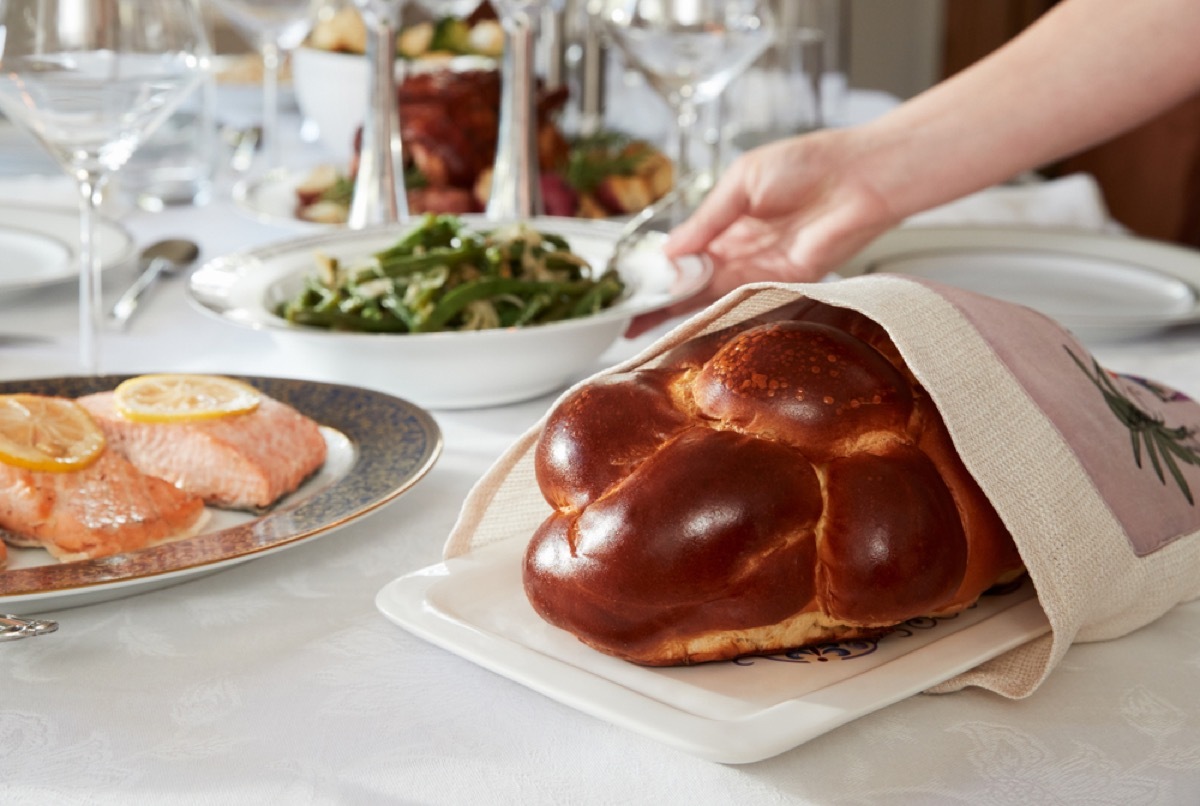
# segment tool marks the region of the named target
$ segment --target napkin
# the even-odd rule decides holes
[[[968,225],[1053,227],[1102,232],[1123,232],[1124,228],[1111,218],[1100,186],[1094,177],[1085,173],[1075,173],[1060,178],[1043,181],[1029,181],[991,187],[949,203],[909,217],[902,225],[910,227]]]
[[[1026,697],[1042,683],[1074,641],[1112,640],[1154,620],[1178,603],[1200,597],[1200,444],[1200,406],[1181,394],[1146,379],[1116,376],[1103,370],[1080,342],[1056,323],[1031,309],[923,280],[896,275],[873,275],[831,283],[800,285],[761,283],[739,288],[602,376],[647,366],[677,344],[805,297],[856,310],[882,324],[940,411],[962,459],[1011,531],[1052,629],[1050,633],[930,689],[945,692],[975,684],[1012,698]],[[489,470],[470,493],[444,549],[448,559],[500,540],[527,540],[551,509],[542,499],[534,475],[532,458],[541,422],[525,434]]]

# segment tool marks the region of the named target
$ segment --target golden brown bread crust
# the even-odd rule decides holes
[[[540,489],[555,511],[537,530],[525,554],[524,588],[537,613],[601,651],[646,665],[677,665],[877,635],[914,616],[956,612],[973,603],[986,588],[1019,575],[1022,565],[1008,532],[960,460],[937,411],[879,325],[852,311],[806,301],[676,347],[657,367],[604,378],[576,390],[550,414],[536,449],[535,466]]]

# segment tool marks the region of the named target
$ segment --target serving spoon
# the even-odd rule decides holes
[[[679,201],[700,188],[707,178],[699,173],[692,173],[682,178],[665,194],[628,219],[618,232],[611,252],[604,268],[605,272],[615,270],[630,249],[648,232],[658,227],[662,223],[657,220]]]
[[[195,261],[199,254],[199,247],[195,242],[185,239],[176,238],[159,241],[142,250],[139,263],[143,268],[138,277],[114,304],[109,317],[110,322],[117,330],[124,330],[137,309],[140,301],[151,286],[162,276],[172,276],[179,273]]]

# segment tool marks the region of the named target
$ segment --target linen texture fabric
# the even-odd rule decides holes
[[[939,410],[963,461],[1012,533],[1052,632],[929,689],[946,693],[974,684],[1015,699],[1036,691],[1073,642],[1114,639],[1153,621],[1179,603],[1200,597],[1200,404],[1149,380],[1108,374],[1067,330],[1032,309],[926,281],[892,275],[873,275],[828,283],[808,284],[759,283],[741,287],[674,329],[634,358],[600,373],[604,376],[648,366],[674,346],[805,297],[860,312],[882,325]],[[470,491],[443,551],[447,560],[500,540],[528,540],[551,510],[537,487],[532,461],[541,421],[518,439]]]

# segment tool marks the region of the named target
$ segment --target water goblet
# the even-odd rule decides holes
[[[80,198],[79,299],[79,348],[83,371],[93,374],[99,371],[100,271],[94,248],[94,224],[107,180],[124,165],[140,143],[154,131],[204,79],[211,54],[195,0],[0,0],[0,111],[30,131],[76,181]]]
[[[314,12],[314,0],[214,0],[214,5],[245,35],[254,39],[263,63],[262,99],[263,103],[262,143],[266,173],[282,168],[282,155],[279,133],[279,74],[283,57],[301,44],[311,28]]]
[[[762,54],[773,40],[774,20],[767,0],[593,0],[591,8],[600,18],[602,26],[631,67],[639,71],[672,109],[676,123],[676,176],[683,181],[691,176],[692,133],[698,129],[699,108],[718,99],[730,82]]]

